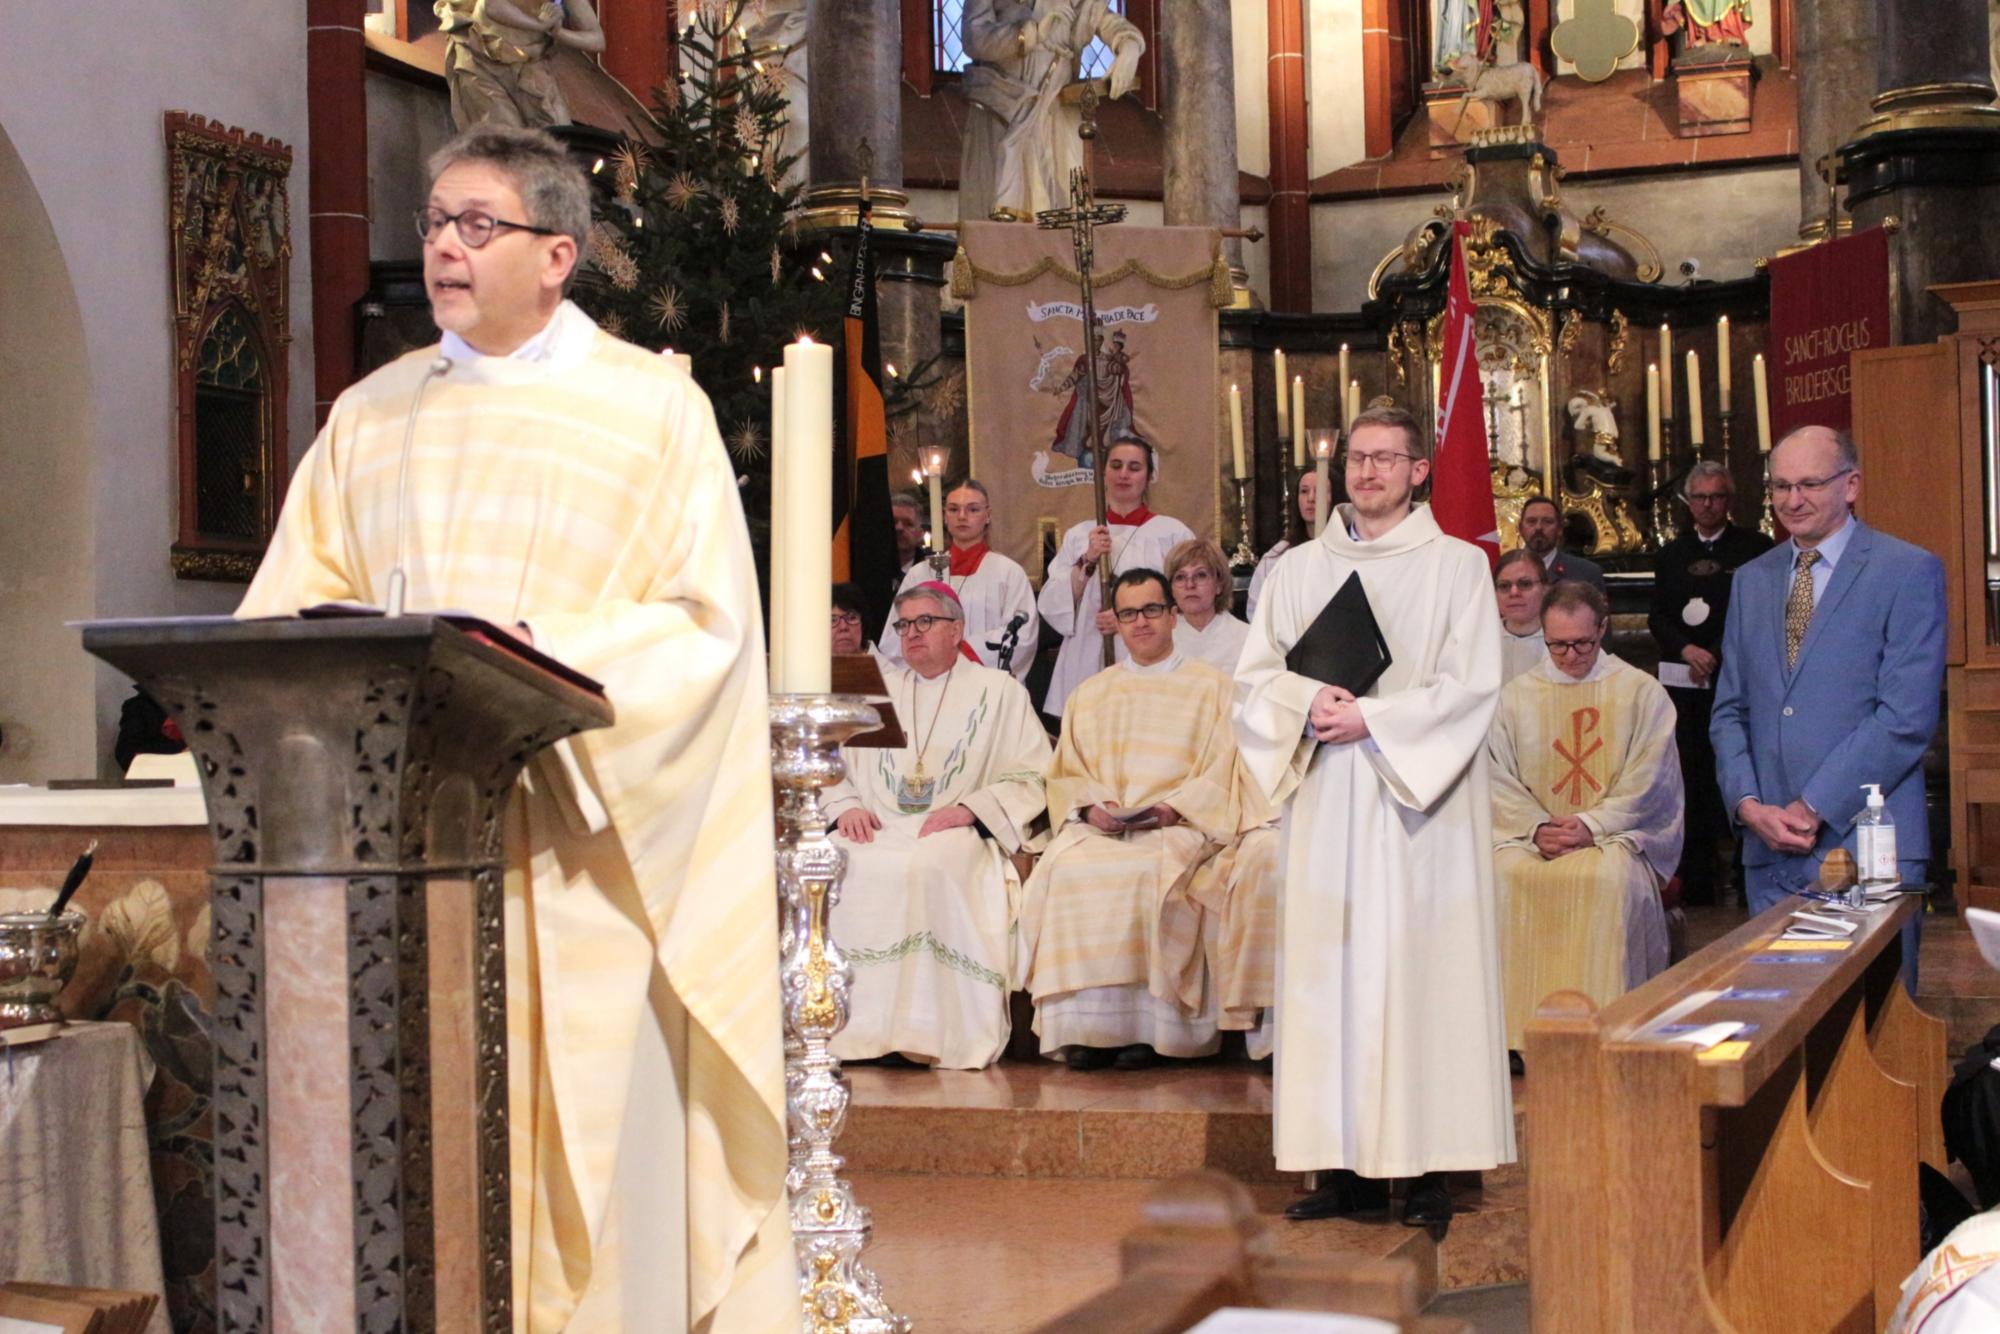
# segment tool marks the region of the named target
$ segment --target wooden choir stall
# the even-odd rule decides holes
[[[1901,983],[1901,926],[1922,907],[1914,894],[1874,913],[1851,938],[1829,943],[1780,939],[1802,899],[1790,898],[1601,1010],[1573,991],[1548,997],[1530,1024],[1526,1057],[1535,1090],[1528,1118],[1531,1298],[1534,1328],[1563,1331],[1868,1331],[1882,1329],[1919,1254],[1918,1162],[1945,1168],[1939,1108],[1946,1077],[1944,1025],[1919,1010]],[[1678,1035],[1725,1020],[1750,1026],[1701,1053]]]

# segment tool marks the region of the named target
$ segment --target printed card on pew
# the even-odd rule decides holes
[[[1802,911],[1792,913],[1792,921],[1781,939],[1819,941],[1844,940],[1856,932],[1860,923],[1852,920]]]

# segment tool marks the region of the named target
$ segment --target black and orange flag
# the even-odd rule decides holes
[[[901,575],[893,527],[877,306],[872,259],[872,225],[868,203],[864,200],[859,214],[844,326],[844,374],[838,378],[841,400],[837,410],[832,567],[835,582],[851,580],[861,588],[867,604],[867,626],[871,634],[882,634]]]

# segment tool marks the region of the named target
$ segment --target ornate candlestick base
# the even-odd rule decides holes
[[[1720,427],[1720,460],[1727,465],[1731,459],[1732,423],[1733,412],[1723,411],[1720,415],[1719,423]]]
[[[870,1216],[839,1172],[844,1162],[832,1149],[844,1123],[850,1095],[829,1042],[848,1020],[851,973],[829,930],[829,912],[838,899],[846,856],[830,839],[819,790],[837,783],[846,771],[838,746],[880,724],[877,712],[858,696],[772,695],[770,705],[774,781],[778,789],[777,871],[780,900],[781,1001],[783,1006],[789,1149],[787,1188],[802,1285],[803,1327],[807,1334],[906,1334],[910,1321],[889,1309],[876,1278],[859,1259],[869,1239]]]
[[[1235,483],[1238,502],[1239,524],[1239,540],[1231,557],[1231,564],[1236,567],[1254,567],[1257,557],[1251,539],[1253,519],[1250,510],[1248,478],[1236,478]]]
[[[1671,463],[1663,458],[1651,462],[1649,481],[1653,494],[1651,513],[1655,550],[1663,548],[1676,537],[1677,529],[1674,519],[1672,499],[1669,485],[1673,472]]]
[[[1281,499],[1279,522],[1280,537],[1289,542],[1293,529],[1295,482],[1294,469],[1282,460],[1289,457],[1289,446],[1281,441],[1281,460],[1279,468]]]
[[[1777,530],[1771,498],[1770,487],[1771,467],[1769,454],[1762,456],[1762,468],[1764,479],[1764,485],[1758,529],[1765,536],[1775,541],[1777,536]]]
[[[925,558],[931,572],[932,579],[941,582],[945,580],[949,569],[949,555],[947,550],[940,550],[930,554]]]

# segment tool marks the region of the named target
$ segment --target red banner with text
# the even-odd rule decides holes
[[[1816,425],[1849,431],[1852,419],[1851,353],[1890,344],[1887,237],[1878,227],[1771,261],[1771,424],[1773,441],[1802,426]]]

